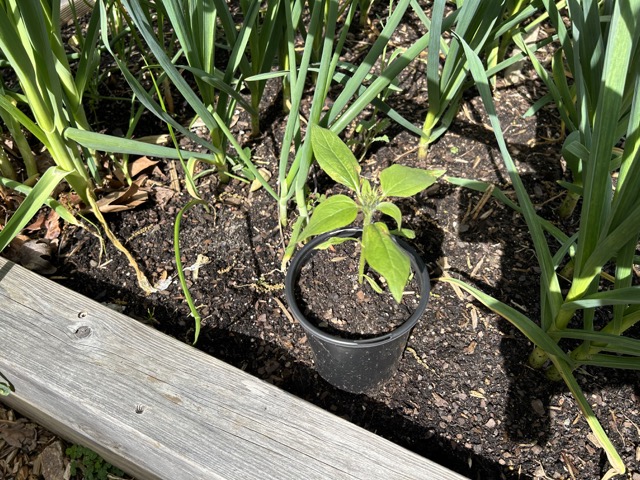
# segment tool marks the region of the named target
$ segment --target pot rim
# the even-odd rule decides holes
[[[420,288],[420,301],[416,308],[405,322],[392,331],[376,337],[357,340],[343,338],[339,336],[330,334],[319,328],[306,318],[299,306],[295,294],[295,285],[300,275],[302,268],[317,251],[316,247],[332,237],[358,237],[362,235],[362,228],[342,228],[315,237],[293,256],[285,278],[285,297],[294,316],[305,330],[324,341],[337,345],[365,348],[375,344],[385,344],[405,335],[411,330],[422,316],[427,307],[430,290],[430,279],[425,263],[415,250],[403,240],[394,236],[393,238],[409,257],[415,276]]]

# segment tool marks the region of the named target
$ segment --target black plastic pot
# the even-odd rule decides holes
[[[400,239],[396,239],[399,246],[409,255],[411,263],[420,291],[420,299],[418,307],[406,321],[393,331],[377,337],[358,340],[345,339],[325,332],[305,317],[296,298],[296,285],[302,268],[317,251],[316,247],[332,237],[361,237],[362,229],[341,229],[317,237],[308,243],[293,257],[286,276],[285,285],[286,299],[293,314],[305,331],[314,354],[317,371],[326,381],[343,390],[354,393],[363,393],[381,385],[395,373],[411,331],[423,314],[427,306],[430,288],[430,280],[425,264],[414,249]]]

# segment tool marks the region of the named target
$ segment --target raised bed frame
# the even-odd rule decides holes
[[[0,258],[0,381],[11,384],[14,393],[0,399],[4,403],[70,441],[89,447],[111,463],[139,479],[286,479],[463,479],[459,475],[202,352],[6,260]]]

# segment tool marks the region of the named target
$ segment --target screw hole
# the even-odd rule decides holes
[[[91,333],[91,328],[87,326],[82,326],[77,329],[74,333],[75,336],[80,339],[88,337]]]
[[[78,313],[78,318],[83,318],[87,317],[88,313],[86,311],[82,311]]]
[[[144,412],[145,408],[145,406],[140,404],[137,404],[135,408],[135,413],[137,414],[141,414]]]

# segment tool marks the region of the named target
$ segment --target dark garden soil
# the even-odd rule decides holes
[[[397,304],[388,290],[377,292],[366,280],[359,284],[358,275],[360,248],[354,241],[335,246],[330,250],[319,250],[302,268],[300,276],[295,285],[295,295],[305,317],[317,327],[330,334],[352,339],[365,339],[383,335],[396,329],[409,318],[418,307],[421,292],[417,280],[413,277],[407,285],[401,302]],[[384,284],[378,276],[367,268],[364,273],[381,288]]]
[[[532,345],[515,328],[474,301],[471,297],[438,280],[443,274],[463,278],[536,320],[539,316],[539,271],[530,238],[522,218],[500,202],[442,181],[417,197],[399,202],[407,226],[418,236],[411,242],[428,264],[433,283],[427,313],[413,331],[396,375],[380,390],[357,396],[335,389],[316,374],[305,334],[285,308],[281,259],[289,227],[279,227],[276,202],[262,189],[250,192],[248,185],[235,180],[223,186],[211,175],[199,187],[211,210],[197,207],[187,212],[182,221],[180,246],[189,286],[203,320],[197,348],[428,458],[473,478],[599,478],[607,469],[606,460],[570,393],[562,383],[553,383],[526,363]],[[154,284],[165,282],[166,289],[145,297],[127,260],[108,243],[103,254],[98,239],[84,230],[65,226],[52,262],[57,270],[50,278],[185,342],[193,342],[194,325],[177,279],[173,247],[173,227],[177,212],[190,200],[186,192],[171,188],[171,174],[181,166],[163,160],[145,171],[149,200],[135,209],[107,215],[108,222]],[[388,143],[376,143],[363,162],[367,176],[394,163],[430,168],[446,168],[447,175],[488,181],[515,198],[479,99],[471,92],[448,132],[432,146],[425,161],[417,159],[417,138],[392,127]],[[494,94],[510,150],[541,216],[561,224],[554,211],[561,203],[563,190],[555,183],[564,176],[559,151],[562,143],[558,119],[551,108],[524,119],[527,108],[545,93],[526,75],[513,85],[500,80]],[[627,478],[640,479],[640,373],[590,369],[575,373],[603,426],[630,470]],[[279,114],[279,97],[265,107],[264,133],[257,139],[248,139],[246,121],[242,116],[233,128],[258,162],[274,174],[270,182],[274,188],[283,120]],[[403,80],[411,87],[390,102],[418,126],[423,121],[426,102],[422,71]],[[311,281],[333,287],[348,278],[338,270],[310,270]],[[338,311],[329,303],[319,306],[330,321],[340,322],[360,314]],[[317,171],[310,184],[318,195],[338,191]],[[351,283],[350,292],[364,308],[372,295],[366,286]],[[566,232],[575,227],[573,218],[560,225]]]
[[[280,262],[284,248],[273,200],[261,189],[250,193],[247,185],[234,180],[223,186],[213,176],[200,190],[212,207],[209,212],[197,207],[183,217],[181,239],[183,265],[200,264],[187,272],[188,283],[203,319],[198,348],[433,460],[475,478],[597,478],[606,471],[606,462],[575,402],[563,384],[550,383],[543,374],[526,366],[531,344],[509,324],[483,308],[466,295],[437,280],[443,273],[464,278],[533,318],[538,318],[538,267],[526,228],[520,216],[494,199],[483,203],[481,195],[442,183],[413,199],[400,202],[407,223],[418,235],[412,243],[428,263],[433,280],[429,309],[412,333],[397,374],[381,390],[358,396],[337,390],[316,375],[304,333],[286,311]],[[189,200],[187,194],[169,189],[171,164],[161,161],[150,173],[150,200],[139,208],[107,216],[115,233],[134,254],[153,283],[173,279],[166,289],[144,297],[125,258],[108,245],[103,255],[98,240],[85,231],[66,227],[54,262],[59,269],[52,279],[188,343],[193,340],[193,322],[176,279],[172,240],[174,220],[179,209]],[[416,139],[402,131],[368,156],[364,167],[371,173],[395,162],[412,166],[447,168],[447,175],[488,180],[509,193],[511,189],[477,98],[469,98],[449,132],[432,147],[426,161],[417,161]],[[500,85],[495,94],[511,150],[541,214],[555,221],[554,210],[562,200],[556,182],[563,174],[559,159],[558,122],[548,110],[525,120],[522,114],[540,94],[535,84],[526,82],[516,86]],[[597,414],[629,468],[631,478],[640,478],[640,374],[590,369],[576,374]],[[261,138],[249,142],[255,158],[272,169],[277,155],[276,130],[267,130]],[[312,279],[327,285],[339,285],[342,273],[329,271]],[[319,193],[331,193],[323,185],[329,183],[318,175]],[[345,312],[335,319],[343,320],[355,314]],[[352,284],[357,300],[360,285]]]

